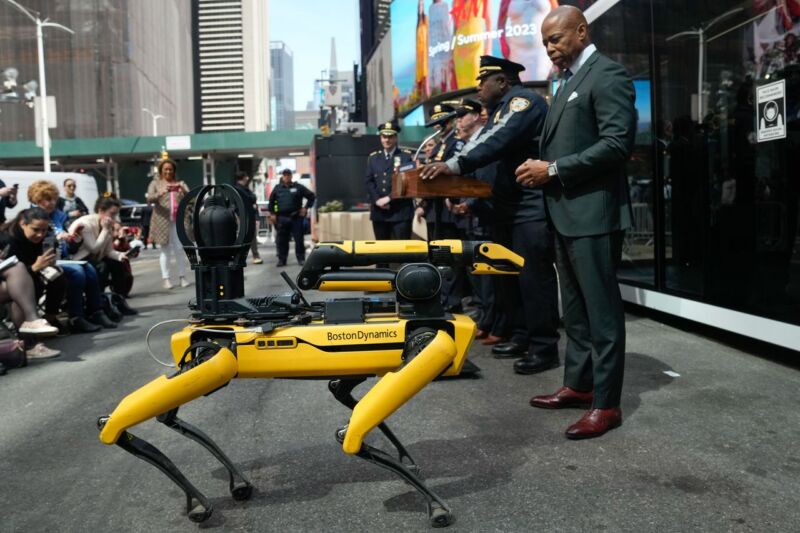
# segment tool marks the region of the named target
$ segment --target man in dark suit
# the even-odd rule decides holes
[[[514,171],[527,159],[539,156],[538,141],[547,111],[547,104],[541,96],[521,84],[519,75],[526,67],[503,58],[482,55],[480,61],[478,95],[488,112],[488,121],[478,136],[470,140],[459,153],[441,163],[433,162],[421,170],[422,179],[432,179],[441,174],[467,174],[496,161],[492,198],[495,217],[493,231],[496,241],[509,247],[525,259],[525,265],[519,277],[508,284],[497,295],[514,330],[510,342],[493,348],[492,353],[502,357],[522,357],[513,364],[515,372],[523,374],[538,373],[558,366],[558,311],[553,236],[547,222],[542,189],[519,186]]]
[[[564,385],[553,395],[532,397],[531,405],[542,408],[591,407],[578,422],[567,428],[566,438],[575,439],[597,437],[623,423],[620,405],[625,353],[625,316],[616,275],[625,230],[630,227],[632,219],[625,167],[633,146],[636,125],[633,84],[623,67],[598,52],[590,40],[587,22],[579,8],[562,6],[551,11],[542,24],[542,37],[551,61],[562,71],[561,80],[542,132],[540,159],[526,161],[516,171],[518,183],[528,187],[538,187],[544,184],[549,217],[556,232],[556,252],[567,340]]]
[[[372,223],[376,240],[402,239],[410,239],[413,213],[413,202],[409,199],[391,199],[392,177],[397,169],[413,164],[411,151],[398,148],[398,135],[400,128],[395,120],[381,125],[379,132],[382,149],[373,152],[368,156],[365,184],[371,208],[370,219]]]

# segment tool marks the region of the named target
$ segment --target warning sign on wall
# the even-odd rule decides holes
[[[786,128],[785,121],[786,113],[785,80],[780,81],[757,87],[757,105],[756,109],[757,117],[757,142],[763,142],[786,138]]]

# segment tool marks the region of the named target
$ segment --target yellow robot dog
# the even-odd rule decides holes
[[[398,474],[427,499],[430,524],[436,527],[448,526],[454,518],[448,506],[418,476],[418,466],[384,420],[437,377],[458,375],[465,360],[475,332],[475,323],[467,316],[446,314],[439,303],[443,269],[466,266],[476,274],[517,274],[524,260],[495,243],[459,241],[350,241],[316,244],[294,283],[284,272],[291,294],[245,299],[243,269],[252,234],[245,205],[232,187],[204,187],[191,191],[180,205],[177,219],[181,222],[192,204],[192,240],[181,223],[177,232],[196,274],[197,296],[190,325],[172,336],[171,347],[176,373],[158,378],[124,398],[112,413],[97,420],[102,443],[115,444],[158,468],[185,492],[188,517],[198,523],[212,515],[212,505],[158,449],[127,431],[130,427],[153,418],[202,445],[228,469],[231,495],[238,501],[252,496],[252,484],[214,442],[200,430],[177,417],[179,406],[226,386],[233,378],[296,378],[329,379],[329,389],[340,403],[353,410],[348,424],[335,433],[345,453],[355,455]],[[308,303],[300,290],[394,292],[394,298],[357,297]],[[396,457],[362,441],[376,426],[395,447]],[[377,383],[357,402],[352,395],[353,389],[371,376],[379,376]],[[364,268],[389,263],[402,265],[395,271],[388,268]]]

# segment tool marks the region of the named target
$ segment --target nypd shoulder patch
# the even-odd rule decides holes
[[[531,104],[530,100],[522,97],[515,97],[511,99],[509,105],[509,109],[514,112],[519,112],[524,110],[528,108]]]

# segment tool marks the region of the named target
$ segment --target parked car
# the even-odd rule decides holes
[[[128,199],[122,199],[121,201],[122,205],[119,214],[120,222],[125,226],[141,228],[143,219],[145,220],[149,220],[149,215],[152,215],[152,207],[147,204]]]

